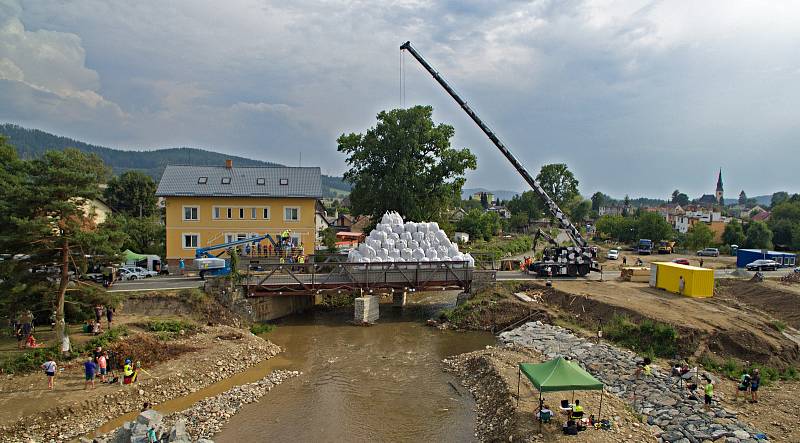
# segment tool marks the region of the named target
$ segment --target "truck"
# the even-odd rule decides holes
[[[643,255],[648,255],[652,254],[653,246],[653,241],[649,239],[640,239],[637,246],[637,250],[638,254]]]
[[[230,259],[221,258],[220,256],[231,248],[250,243],[255,245],[265,239],[271,242],[277,252],[281,249],[281,242],[277,242],[268,234],[252,237],[225,243],[199,248],[196,249],[194,262],[199,272],[200,279],[205,279],[206,276],[219,277],[228,276],[231,272]],[[221,250],[215,256],[211,251]]]
[[[455,91],[444,79],[419,53],[408,41],[400,46],[400,51],[408,51],[434,79],[456,102],[507,159],[543,202],[553,218],[557,221],[561,229],[565,231],[572,241],[573,246],[562,246],[549,236],[545,236],[552,246],[544,249],[542,259],[530,264],[529,270],[543,277],[556,276],[585,276],[591,271],[599,271],[599,265],[596,259],[597,249],[589,246],[588,242],[584,239],[579,230],[569,219],[566,214],[522,165],[493,131],[480,119],[476,113]]]
[[[672,241],[661,241],[659,242],[658,253],[661,254],[670,254],[674,253],[674,247],[676,242]]]

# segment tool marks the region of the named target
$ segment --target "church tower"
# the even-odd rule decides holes
[[[720,205],[724,205],[723,186],[721,171],[721,168],[720,168],[716,187],[715,196],[718,204]]]

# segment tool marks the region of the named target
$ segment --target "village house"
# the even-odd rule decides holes
[[[302,246],[307,253],[312,253],[316,246],[316,202],[322,196],[320,167],[234,167],[232,160],[227,160],[225,166],[167,166],[159,183],[156,195],[165,199],[166,257],[171,269],[177,269],[177,262],[182,258],[189,267],[193,262],[196,248],[220,244],[265,234],[276,237],[285,230],[291,230],[291,240],[294,246]]]

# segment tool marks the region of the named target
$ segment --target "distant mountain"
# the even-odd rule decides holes
[[[767,207],[771,205],[772,195],[760,195],[762,196],[750,197],[747,198],[752,198],[756,200],[757,204],[763,207]],[[726,205],[733,205],[738,204],[738,198],[725,198],[724,200]]]
[[[467,199],[473,194],[480,192],[488,192],[493,194],[497,199],[504,200],[511,200],[514,196],[522,194],[519,192],[503,190],[488,190],[484,188],[470,188],[466,189],[462,189],[462,199]]]
[[[35,129],[28,129],[12,124],[0,124],[0,135],[7,136],[22,158],[33,158],[41,155],[47,150],[62,150],[69,147],[97,154],[112,170],[115,175],[130,170],[139,170],[159,181],[165,167],[170,164],[176,164],[200,166],[209,165],[224,165],[225,159],[232,159],[235,165],[246,166],[283,166],[278,164],[194,148],[170,148],[145,151],[128,151],[93,145],[65,137],[59,136]],[[331,197],[347,195],[352,187],[340,177],[322,175],[323,197]]]

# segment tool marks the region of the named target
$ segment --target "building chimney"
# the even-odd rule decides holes
[[[225,163],[225,167],[228,169],[232,169],[233,165],[233,163],[232,159],[226,159]]]

